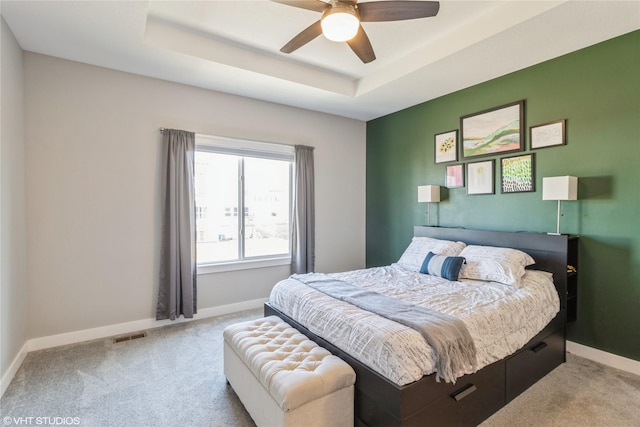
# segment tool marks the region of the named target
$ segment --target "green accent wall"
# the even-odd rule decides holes
[[[367,157],[366,256],[368,267],[396,262],[411,239],[414,225],[426,224],[426,203],[417,204],[417,186],[429,184],[443,186],[445,182],[445,164],[434,163],[434,134],[460,128],[460,116],[525,99],[526,152],[535,152],[535,193],[500,194],[500,158],[518,153],[487,157],[496,159],[494,195],[466,195],[466,188],[450,189],[442,188],[442,202],[431,206],[431,223],[441,226],[491,230],[543,232],[555,231],[557,202],[542,200],[542,178],[546,176],[573,175],[579,178],[578,201],[563,202],[561,232],[580,235],[578,320],[568,327],[568,340],[640,361],[640,204],[640,30],[371,121],[367,123]],[[529,150],[529,126],[567,119],[567,145],[535,150]]]

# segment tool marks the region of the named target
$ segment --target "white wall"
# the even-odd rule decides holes
[[[17,370],[23,356],[19,353],[27,339],[27,298],[25,208],[25,163],[24,128],[23,53],[4,19],[0,18],[1,42],[0,72],[1,76],[0,153],[0,235],[0,374],[2,378],[2,393],[13,375],[10,371]]]
[[[159,127],[178,128],[209,134],[314,146],[316,166],[317,271],[335,271],[365,267],[365,160],[366,126],[363,122],[205,90],[25,52],[25,71],[27,186],[27,240],[29,259],[29,337],[34,338],[155,317],[159,250],[159,178],[161,137]],[[288,267],[278,267],[200,276],[198,291],[200,309],[267,297],[274,283],[289,274]]]

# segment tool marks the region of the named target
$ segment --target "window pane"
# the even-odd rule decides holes
[[[238,167],[239,157],[206,152],[196,151],[195,156],[195,175],[197,246],[197,260],[198,264],[204,264],[238,259]]]
[[[251,257],[284,254],[289,254],[289,245],[290,189],[290,162],[284,161],[245,157],[244,161],[245,187],[245,207],[244,211],[245,227],[245,257]]]

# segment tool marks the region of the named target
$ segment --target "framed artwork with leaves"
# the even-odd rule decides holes
[[[435,159],[435,163],[455,162],[458,158],[457,155],[458,149],[457,151],[458,132],[457,130],[453,130],[434,135],[434,139]]]

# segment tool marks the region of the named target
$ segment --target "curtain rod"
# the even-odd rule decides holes
[[[219,138],[224,139],[242,141],[265,143],[278,145],[289,146],[295,146],[295,145],[283,143],[266,141],[253,140],[244,138],[240,138],[230,137],[215,135],[206,134],[195,132],[197,134],[207,137]],[[159,130],[160,134],[161,133],[162,135],[166,128],[160,127]],[[314,147],[309,147],[312,148],[316,148]]]
[[[167,130],[166,128],[161,127],[160,126],[159,131],[162,135],[166,129]],[[197,135],[197,132],[193,132],[196,133]]]

